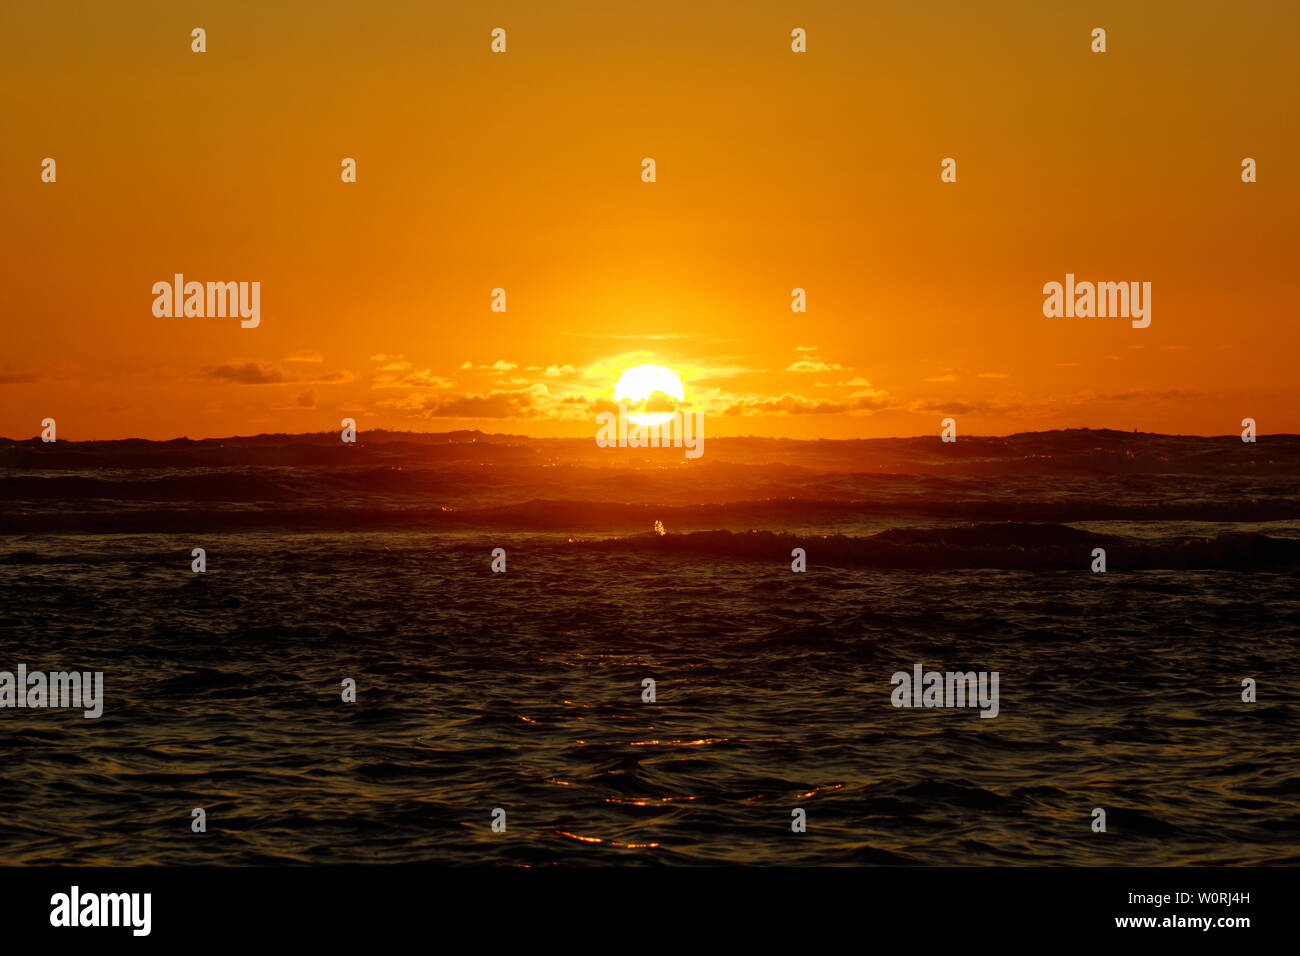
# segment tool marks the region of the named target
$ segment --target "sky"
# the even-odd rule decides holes
[[[949,415],[965,435],[1083,426],[1231,435],[1251,416],[1262,433],[1300,432],[1294,278],[1300,257],[1300,86],[1295,65],[1300,9],[1296,3],[780,2],[316,3],[57,2],[0,5],[0,202],[3,254],[0,436],[31,438],[51,416],[62,439],[171,438],[337,430],[344,416],[367,428],[586,436],[624,367],[653,362],[675,370],[711,434],[841,438],[934,434]],[[1044,285],[1076,280],[1151,282],[1151,322],[1044,316]],[[259,281],[261,320],[154,315],[152,286],[180,272],[190,281]],[[1257,161],[1257,183],[1241,182],[1243,157]],[[807,53],[791,52],[793,28],[806,30]],[[956,159],[956,182],[941,182],[941,160]],[[792,289],[806,290],[807,312],[791,312]],[[1106,29],[1106,53],[1091,52],[1093,28]],[[206,30],[206,53],[191,52],[193,28]],[[343,158],[356,159],[356,183],[341,181]],[[495,27],[506,30],[506,53],[490,50]],[[56,160],[56,182],[42,182],[43,158]],[[656,182],[642,181],[643,158],[655,159]],[[495,288],[505,289],[506,311],[491,311]]]

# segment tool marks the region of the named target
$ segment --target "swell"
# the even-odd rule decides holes
[[[721,530],[661,535],[652,533],[596,540],[569,540],[564,547],[602,552],[724,557],[734,559],[790,562],[792,549],[804,548],[809,564],[905,569],[983,568],[1025,570],[1089,570],[1095,548],[1105,549],[1108,570],[1287,570],[1300,567],[1300,541],[1255,533],[1229,532],[1210,537],[1180,538],[1155,542],[1135,540],[1124,536],[1092,533],[1061,525],[1011,522],[938,529],[898,528],[867,536],[824,535],[809,536],[763,531],[736,533]]]
[[[223,502],[194,501],[181,494],[171,503],[158,502],[156,494],[118,494],[107,488],[95,488],[104,495],[58,495],[51,489],[44,502],[0,498],[0,534],[51,532],[131,533],[239,530],[351,530],[384,529],[544,531],[571,532],[649,528],[658,520],[668,527],[701,530],[720,527],[745,528],[767,525],[821,527],[874,518],[922,518],[969,522],[1198,521],[1221,522],[1262,522],[1300,519],[1300,500],[1277,498],[1238,500],[1127,503],[1098,499],[1014,500],[937,500],[929,496],[894,497],[886,501],[815,499],[789,497],[710,504],[678,505],[623,503],[594,500],[534,500],[482,508],[459,508],[406,501],[360,504],[307,502],[291,489],[241,498],[232,490]]]

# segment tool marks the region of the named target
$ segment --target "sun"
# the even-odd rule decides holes
[[[629,403],[628,420],[637,425],[654,425],[669,421],[676,408],[670,398],[680,402],[685,400],[683,384],[679,376],[669,368],[656,364],[641,364],[622,371],[614,387],[614,401]]]

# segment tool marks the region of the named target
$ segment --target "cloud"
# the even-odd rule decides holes
[[[6,385],[25,384],[32,383],[37,381],[37,376],[33,373],[26,373],[12,372],[5,370],[0,372],[0,385]]]
[[[317,393],[315,389],[309,389],[297,395],[296,404],[302,408],[315,408],[317,403],[318,397]]]
[[[814,345],[809,346],[797,345],[794,351],[807,353],[808,352],[814,352],[818,350],[818,346]]]
[[[202,374],[215,380],[242,385],[310,384],[334,385],[345,384],[354,380],[355,376],[352,372],[344,370],[331,371],[309,376],[299,376],[287,375],[277,364],[254,361],[228,363],[204,369]]]
[[[371,357],[377,362],[382,362],[372,381],[372,388],[377,389],[405,388],[424,389],[441,389],[453,387],[454,382],[441,376],[436,375],[429,369],[415,370],[410,362],[402,355],[381,354]]]
[[[836,363],[830,363],[815,359],[812,360],[805,359],[794,362],[784,370],[790,372],[816,372],[837,371],[844,370],[842,366]]]
[[[957,381],[957,377],[950,374],[941,376],[926,378],[922,380],[929,383],[949,383]]]
[[[455,383],[451,380],[434,374],[430,369],[403,371],[401,374],[393,373],[385,373],[382,369],[372,382],[372,388],[379,389],[402,388],[427,389],[444,389],[452,387]]]
[[[752,373],[756,370],[733,364],[709,366],[683,359],[676,355],[642,350],[621,353],[596,360],[574,374],[578,384],[589,392],[593,390],[603,390],[608,393],[623,371],[633,366],[647,363],[664,365],[679,374],[689,394],[699,394],[703,391],[701,383],[712,379],[725,378]]]
[[[840,414],[878,410],[888,405],[887,393],[877,392],[872,394],[837,401],[814,399],[795,394],[787,393],[778,397],[762,398],[747,397],[734,402],[723,411],[724,415],[799,415]]]
[[[977,402],[948,401],[923,399],[913,402],[906,407],[908,411],[919,413],[953,415],[967,415],[974,414],[994,416],[1016,414],[1035,410],[1036,404],[1017,401],[999,401]]]
[[[1114,393],[1103,393],[1091,391],[1029,399],[1009,399],[986,401],[947,401],[927,399],[918,400],[909,404],[905,410],[916,413],[956,415],[1011,416],[1021,417],[1027,414],[1065,414],[1076,412],[1080,407],[1106,403],[1126,404],[1136,402],[1184,402],[1190,399],[1205,398],[1205,393],[1194,391],[1176,390],[1138,390]]]
[[[867,387],[852,392],[849,397],[856,402],[856,408],[861,409],[869,408],[877,409],[886,407],[889,403],[889,392],[871,387],[869,382],[863,382]]]
[[[231,363],[204,370],[204,374],[216,380],[245,385],[281,384],[286,381],[283,371],[276,366],[250,361],[243,363]]]
[[[379,404],[422,418],[499,419],[535,417],[537,413],[534,403],[535,394],[529,389],[515,390],[496,390],[486,394],[475,394],[456,396],[443,396],[412,394],[403,399]]]
[[[973,413],[977,410],[977,406],[968,403],[956,402],[935,402],[927,400],[912,403],[909,407],[909,411],[954,415],[964,415]],[[986,412],[992,410],[989,408],[979,409]]]
[[[511,371],[519,367],[516,363],[509,362],[499,359],[491,366],[491,370],[495,372],[504,372]]]
[[[313,350],[303,350],[291,354],[285,357],[284,361],[298,363],[320,363],[325,360],[321,352]]]
[[[355,379],[354,373],[344,370],[336,370],[305,378],[299,378],[292,380],[310,384],[347,384]]]
[[[1141,390],[1092,396],[1090,400],[1094,401],[1126,403],[1137,401],[1176,401],[1204,397],[1201,392],[1174,389],[1161,391],[1151,390]]]
[[[574,332],[559,332],[563,335],[579,338],[644,341],[699,340],[706,340],[713,343],[723,343],[731,340],[708,336],[704,333],[647,333],[643,334],[631,333],[596,333]]]

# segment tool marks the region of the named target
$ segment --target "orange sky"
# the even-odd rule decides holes
[[[950,413],[964,435],[1080,426],[1226,435],[1254,416],[1261,432],[1300,431],[1293,280],[1300,257],[1300,115],[1295,63],[1300,7],[1293,3],[1011,3],[534,3],[320,2],[269,13],[260,2],[217,3],[48,3],[0,7],[0,207],[4,215],[0,435],[29,438],[54,416],[61,438],[168,437],[335,430],[345,414],[367,427],[594,435],[595,408],[624,366],[653,361],[678,369],[712,436],[756,433],[811,438],[932,434]],[[1070,272],[1080,280],[1152,282],[1152,326],[1134,330],[1125,319],[1044,318],[1042,285]],[[152,284],[179,272],[196,281],[261,281],[261,326],[243,330],[237,319],[154,317]],[[341,158],[357,158],[358,183],[340,182]],[[491,54],[489,32],[505,27],[509,52]],[[807,289],[808,313],[790,312],[791,288]],[[808,53],[789,51],[794,26],[808,30]],[[958,182],[940,183],[940,160],[957,159]],[[1107,29],[1108,52],[1090,52],[1090,30]],[[207,29],[207,53],[189,51],[194,26]],[[1258,183],[1240,182],[1245,156],[1258,160]],[[507,290],[507,313],[489,311],[494,287]],[[39,180],[45,156],[57,160],[57,183]],[[645,156],[656,159],[658,182],[640,181]]]

